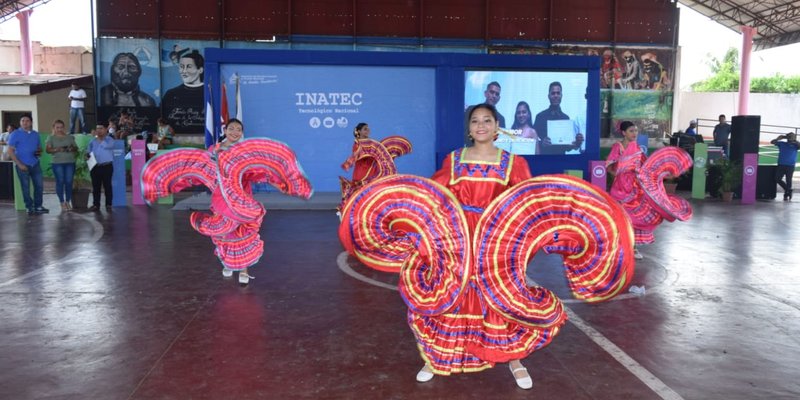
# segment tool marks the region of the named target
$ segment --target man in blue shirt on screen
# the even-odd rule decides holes
[[[575,140],[572,144],[564,145],[553,144],[548,134],[548,121],[570,120],[570,117],[562,111],[560,106],[562,98],[562,86],[560,82],[556,81],[549,84],[548,97],[551,106],[536,115],[533,127],[541,141],[541,149],[540,154],[564,154],[568,151],[576,149],[580,149],[584,139],[582,133],[576,133]]]
[[[796,139],[796,134],[791,132],[785,135],[781,135],[771,141],[772,144],[778,147],[779,151],[778,158],[778,164],[775,177],[776,183],[784,189],[784,201],[789,201],[792,197],[792,178],[796,163],[798,150],[800,145]],[[786,181],[785,183],[780,179],[785,176]],[[781,139],[786,139],[786,141],[781,141]]]
[[[8,144],[8,151],[10,158],[15,164],[21,187],[22,196],[29,215],[48,213],[50,211],[43,207],[43,175],[39,160],[41,149],[39,133],[32,129],[32,117],[25,115],[20,120],[20,127],[9,135]],[[34,189],[34,197],[30,197],[30,185],[32,181]]]

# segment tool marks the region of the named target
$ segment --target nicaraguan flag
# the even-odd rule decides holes
[[[217,136],[214,129],[214,120],[213,122],[214,115],[212,105],[211,103],[210,92],[206,99],[205,132],[205,140],[206,148],[207,148],[217,143]]]

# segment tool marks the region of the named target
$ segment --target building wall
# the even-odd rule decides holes
[[[69,89],[61,89],[40,93],[35,96],[37,104],[38,115],[34,120],[35,129],[43,133],[52,131],[52,124],[54,120],[59,119],[65,122],[67,129],[69,125],[68,121],[69,117],[69,104],[68,99]]]
[[[34,74],[41,74],[93,75],[94,71],[92,53],[90,48],[80,46],[50,47],[42,46],[40,42],[33,42],[32,47],[34,58]],[[0,73],[20,74],[21,69],[19,41],[0,41]]]
[[[701,92],[680,92],[680,99],[675,109],[673,126],[678,127],[673,130],[685,130],[691,119],[701,119],[699,132],[709,139],[713,129],[713,124],[720,114],[725,114],[730,122],[731,116],[738,115],[738,92]],[[784,133],[800,127],[800,94],[778,94],[750,93],[747,115],[760,115],[762,127],[762,141],[767,141],[773,139],[776,133]],[[702,121],[704,118],[711,121]]]
[[[0,112],[30,112],[33,114],[34,126],[38,131],[39,124],[37,122],[37,114],[36,99],[34,96],[22,95],[5,95],[0,97]],[[19,127],[19,120],[12,120],[8,121],[4,120],[2,122],[4,130],[6,124],[11,123]]]
[[[82,75],[92,75],[94,71],[91,49],[80,46],[71,46],[69,47],[40,47],[40,52],[34,53],[34,71],[38,74],[59,74]]]

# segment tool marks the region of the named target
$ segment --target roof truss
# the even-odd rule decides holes
[[[754,37],[754,50],[761,50],[800,42],[800,0],[685,0],[680,3],[739,33],[741,26],[750,26],[757,28],[757,33]]]

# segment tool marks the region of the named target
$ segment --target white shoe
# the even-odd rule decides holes
[[[636,260],[640,260],[644,258],[644,256],[640,253],[638,249],[634,247],[634,250],[633,255]]]
[[[238,280],[240,284],[244,285],[248,284],[250,279],[254,279],[254,276],[249,275],[247,272],[240,272],[238,276]]]
[[[515,369],[514,370],[509,362],[509,369],[510,369],[518,387],[522,389],[531,389],[533,385],[532,379],[529,375],[525,367],[521,366]],[[517,378],[516,372],[523,371],[525,376],[521,378]]]
[[[224,267],[222,271],[222,273],[223,277],[228,278],[232,277],[233,273],[233,272],[231,269]]]
[[[433,379],[434,375],[430,370],[426,364],[418,373],[416,376],[416,381],[422,383],[427,382]]]

